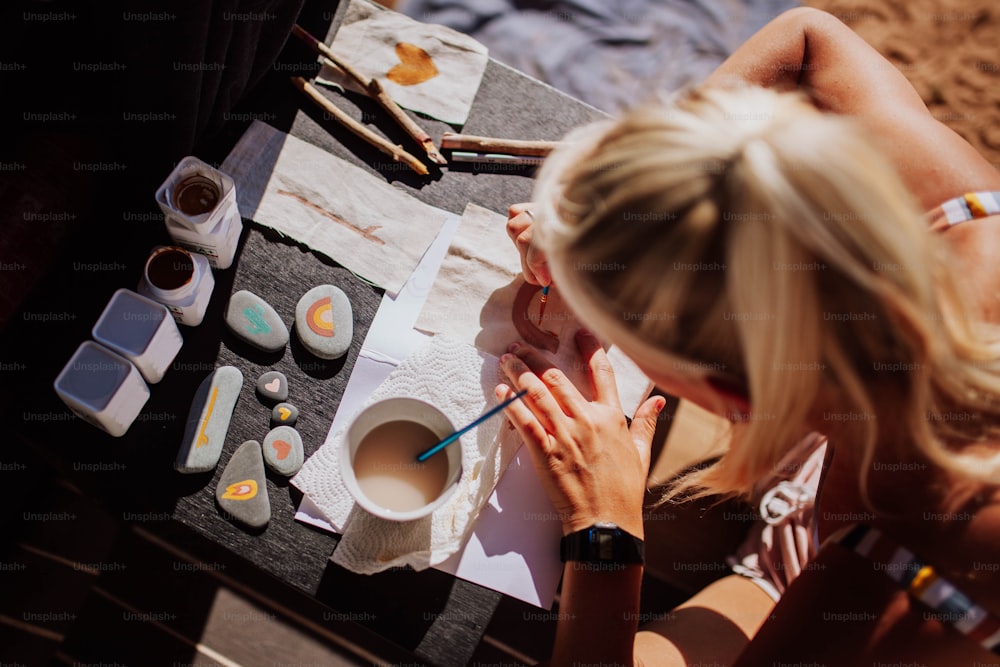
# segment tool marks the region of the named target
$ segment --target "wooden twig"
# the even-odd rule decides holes
[[[437,164],[446,165],[447,161],[441,154],[430,137],[385,91],[376,79],[369,79],[348,63],[338,56],[324,43],[296,24],[292,27],[293,34],[309,45],[324,59],[333,66],[339,69],[352,79],[389,114],[404,131],[422,146],[430,159]]]
[[[292,83],[315,103],[326,111],[350,131],[365,141],[392,157],[394,161],[403,162],[410,166],[415,172],[421,175],[426,175],[430,172],[421,161],[398,145],[392,143],[369,129],[351,117],[335,105],[311,84],[301,77],[291,77]]]
[[[483,153],[501,153],[511,155],[540,156],[546,156],[565,142],[554,141],[537,141],[519,140],[450,133],[446,132],[443,136],[441,144],[443,149],[478,152]]]

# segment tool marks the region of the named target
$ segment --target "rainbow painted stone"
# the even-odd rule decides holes
[[[268,433],[263,442],[263,455],[265,464],[275,473],[289,477],[297,473],[304,463],[304,451],[301,436],[295,429],[289,426],[278,426]]]
[[[218,505],[228,518],[251,528],[262,528],[268,524],[270,517],[270,507],[266,484],[263,456],[260,443],[254,440],[250,440],[243,443],[231,457],[222,474],[216,490],[216,498]]]
[[[225,322],[234,335],[253,346],[266,352],[275,352],[281,350],[289,340],[289,331],[272,306],[257,295],[246,290],[240,290],[231,296],[225,316]]]
[[[344,292],[335,286],[327,284],[314,287],[304,294],[297,303],[295,315],[295,329],[300,341],[309,352],[322,359],[335,359],[344,355],[350,347],[353,336],[353,315],[350,301]]]

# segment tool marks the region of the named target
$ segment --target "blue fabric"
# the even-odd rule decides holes
[[[799,4],[796,0],[403,0],[397,9],[422,22],[443,24],[475,37],[489,48],[491,56],[609,113],[634,106],[658,94],[700,82],[743,42],[776,15]]]

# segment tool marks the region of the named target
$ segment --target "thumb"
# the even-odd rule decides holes
[[[656,428],[658,416],[665,406],[667,400],[661,396],[655,396],[645,401],[637,410],[633,418],[629,431],[644,466],[648,469],[652,442]]]

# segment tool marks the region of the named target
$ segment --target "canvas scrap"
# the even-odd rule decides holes
[[[352,65],[367,77],[377,79],[392,99],[402,106],[453,125],[462,126],[466,121],[489,60],[487,48],[468,36],[443,26],[421,23],[398,13],[383,10],[363,0],[352,0],[330,47],[336,55]],[[317,79],[317,83],[330,83],[353,90],[358,90],[356,83],[335,69],[324,65]]]
[[[394,297],[407,280],[438,233],[448,213],[428,205],[357,167],[314,146],[256,120],[233,149],[220,168],[236,182],[237,201],[241,215],[280,232],[329,257],[365,279],[385,289]]]

